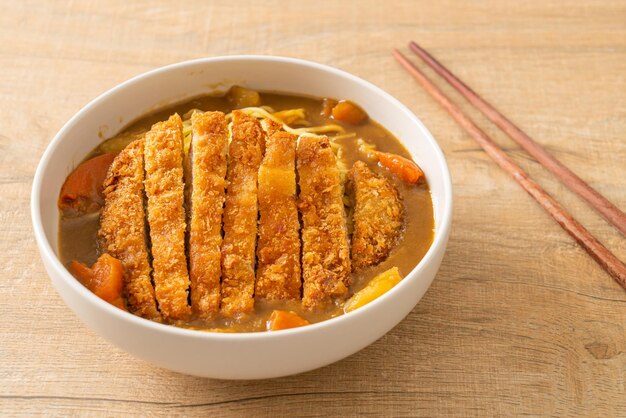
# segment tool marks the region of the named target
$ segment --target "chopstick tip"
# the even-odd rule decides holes
[[[405,59],[404,55],[402,53],[399,49],[395,48],[393,48],[392,51],[392,53],[397,60],[401,60]]]
[[[409,49],[418,54],[425,51],[424,50],[424,49],[414,41],[410,41],[409,45]]]

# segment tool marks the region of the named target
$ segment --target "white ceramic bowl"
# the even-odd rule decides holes
[[[157,366],[192,375],[228,379],[252,379],[276,377],[308,371],[337,361],[358,351],[381,337],[403,319],[423,296],[438,270],[445,251],[452,218],[452,191],[449,173],[442,151],[420,120],[396,99],[368,82],[331,67],[297,59],[265,56],[228,56],[189,61],[160,68],[138,76],[115,87],[86,105],[60,130],[46,150],[36,171],[32,192],[31,208],[35,237],[46,269],[61,297],[86,325],[120,348]],[[429,182],[434,206],[435,226],[434,242],[422,261],[393,289],[375,301],[349,314],[305,327],[277,332],[238,334],[210,333],[183,329],[152,322],[122,311],[98,298],[73,278],[57,257],[58,216],[57,197],[65,177],[85,155],[101,141],[99,134],[107,137],[117,132],[127,123],[156,108],[227,86],[234,83],[257,89],[350,99],[361,105],[373,119],[379,122],[400,139],[424,171]]]

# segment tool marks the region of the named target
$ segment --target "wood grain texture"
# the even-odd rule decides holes
[[[450,2],[413,1],[359,2],[355,1],[257,2],[78,2],[3,1],[0,17],[0,260],[3,273],[0,290],[0,415],[180,415],[247,416],[420,415],[487,416],[491,415],[626,416],[626,295],[518,185],[489,160],[468,135],[404,73],[389,53],[413,38],[562,161],[623,210],[626,206],[626,77],[626,3],[619,1],[512,1]],[[98,94],[132,76],[155,67],[192,58],[235,53],[257,53],[293,56],[331,64],[374,82],[409,106],[426,124],[444,149],[452,172],[456,199],[452,234],[443,267],[425,297],[405,320],[375,344],[336,364],[301,375],[266,381],[230,382],[194,378],[157,369],[116,349],[84,327],[57,296],[38,258],[29,218],[29,193],[35,166],[54,133],[81,107]],[[626,259],[626,244],[619,234],[446,86],[440,84],[521,166],[622,260]]]

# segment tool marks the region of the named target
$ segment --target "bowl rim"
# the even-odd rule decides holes
[[[225,55],[188,60],[163,66],[139,74],[105,91],[89,102],[70,118],[56,134],[45,150],[37,166],[31,191],[31,214],[35,238],[43,259],[50,261],[47,266],[80,295],[121,321],[127,321],[135,325],[175,336],[212,341],[225,340],[242,340],[279,339],[301,334],[314,333],[333,326],[339,322],[354,321],[379,304],[399,293],[408,285],[405,281],[410,281],[429,264],[439,251],[444,251],[452,222],[453,198],[451,177],[443,152],[431,133],[417,116],[396,98],[372,83],[350,73],[328,65],[302,59],[269,55]],[[406,274],[402,281],[377,299],[358,309],[323,321],[302,327],[270,332],[225,333],[188,329],[156,322],[143,318],[117,308],[98,297],[77,281],[61,262],[48,241],[44,232],[40,210],[40,195],[45,172],[55,151],[68,131],[82,119],[83,115],[111,96],[142,80],[185,67],[197,65],[209,64],[224,61],[260,61],[293,64],[331,73],[335,76],[349,80],[362,88],[370,90],[392,103],[397,110],[405,114],[415,125],[434,151],[437,162],[442,168],[445,207],[439,225],[435,228],[433,242],[424,256],[414,268]]]

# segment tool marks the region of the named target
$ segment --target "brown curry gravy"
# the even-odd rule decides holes
[[[432,202],[427,182],[417,186],[407,185],[376,164],[369,162],[358,150],[356,139],[361,138],[381,151],[394,153],[411,159],[410,155],[400,142],[387,130],[371,119],[361,125],[355,126],[341,123],[321,115],[322,99],[285,94],[261,92],[261,104],[272,107],[276,111],[299,108],[305,108],[310,125],[338,124],[343,125],[347,133],[355,132],[357,136],[337,141],[344,147],[344,160],[349,168],[356,160],[363,160],[375,171],[383,174],[397,187],[405,206],[405,226],[399,243],[387,259],[378,265],[353,274],[352,294],[361,289],[376,275],[396,265],[403,276],[409,273],[425,255],[433,240],[434,224]],[[342,306],[336,306],[323,311],[309,311],[302,308],[300,302],[288,301],[271,302],[255,301],[255,312],[248,317],[238,321],[219,318],[209,322],[192,319],[175,325],[195,329],[241,332],[265,331],[267,318],[274,309],[292,310],[313,323],[334,317],[343,313]],[[58,246],[60,259],[67,266],[73,259],[92,266],[100,254],[97,245],[97,233],[99,226],[98,213],[79,217],[60,217]],[[207,95],[155,111],[128,125],[122,132],[131,132],[143,129],[148,130],[154,123],[166,119],[175,112],[183,115],[192,109],[217,110],[228,113],[234,108],[224,96]],[[97,146],[85,159],[101,154]]]

